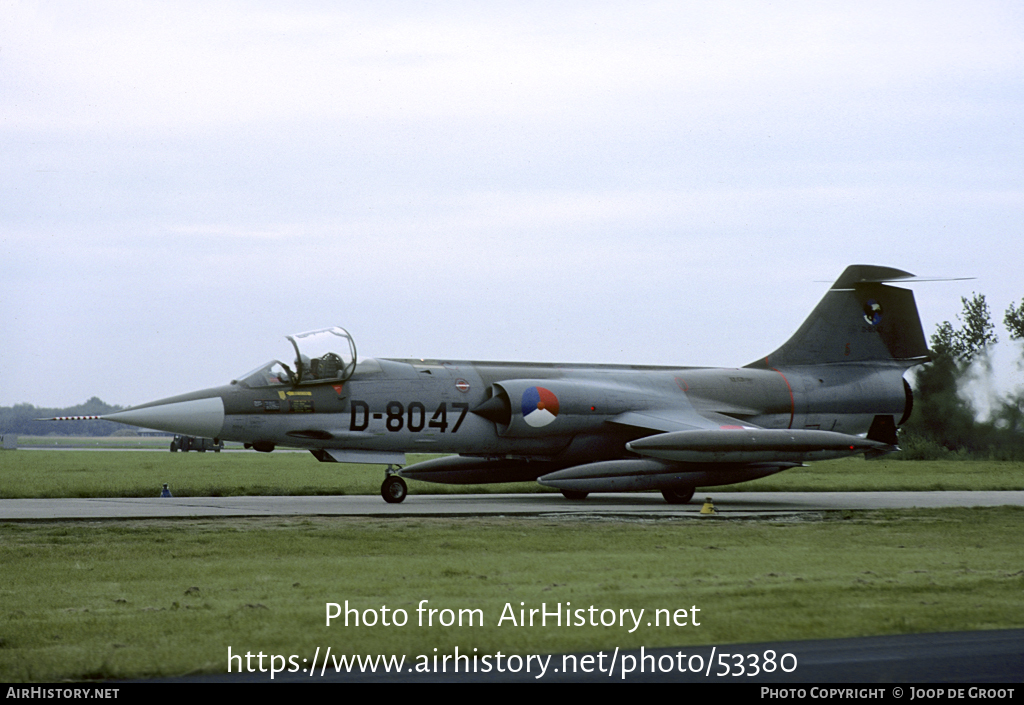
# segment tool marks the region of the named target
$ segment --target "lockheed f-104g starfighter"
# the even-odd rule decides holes
[[[269,452],[279,447],[307,449],[321,462],[386,464],[382,495],[389,502],[401,502],[407,495],[406,479],[459,484],[533,481],[560,490],[568,499],[584,499],[588,493],[657,490],[671,503],[688,503],[697,487],[731,484],[763,477],[812,461],[862,454],[870,458],[897,451],[897,429],[911,414],[913,396],[903,373],[930,358],[913,294],[889,283],[914,279],[910,273],[887,267],[854,264],[846,269],[795,334],[777,350],[739,369],[651,366],[358,358],[351,335],[337,327],[289,336],[289,360],[273,360],[225,385],[163,399],[106,415],[101,418],[137,426],[242,443],[256,451]],[[449,454],[407,466],[406,452]]]

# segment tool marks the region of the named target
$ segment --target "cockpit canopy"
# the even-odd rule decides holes
[[[307,384],[345,381],[354,373],[357,359],[356,347],[350,333],[339,327],[326,328],[285,337],[291,344],[295,356],[291,365],[276,359],[245,375],[238,381],[248,387],[258,387]]]

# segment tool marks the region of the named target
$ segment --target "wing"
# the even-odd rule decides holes
[[[610,423],[661,432],[671,432],[701,430],[731,430],[747,428],[752,429],[757,427],[723,414],[712,412],[698,412],[694,409],[677,409],[657,409],[626,412],[610,419]]]

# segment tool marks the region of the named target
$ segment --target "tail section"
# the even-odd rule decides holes
[[[850,265],[843,273],[793,336],[783,345],[765,358],[746,366],[753,368],[774,368],[811,364],[878,361],[893,361],[910,366],[928,361],[929,353],[913,294],[908,290],[887,285],[883,282],[911,279],[914,275],[897,269],[870,265]]]

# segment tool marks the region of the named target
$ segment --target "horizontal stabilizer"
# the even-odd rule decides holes
[[[894,282],[907,283],[930,282],[961,281],[974,279],[974,277],[958,277],[931,275],[920,276],[894,268],[866,265],[854,265],[857,269],[853,271],[847,270],[843,277],[832,285],[834,289],[848,287],[861,283],[879,283]],[[819,283],[828,283],[830,282],[819,279]]]

